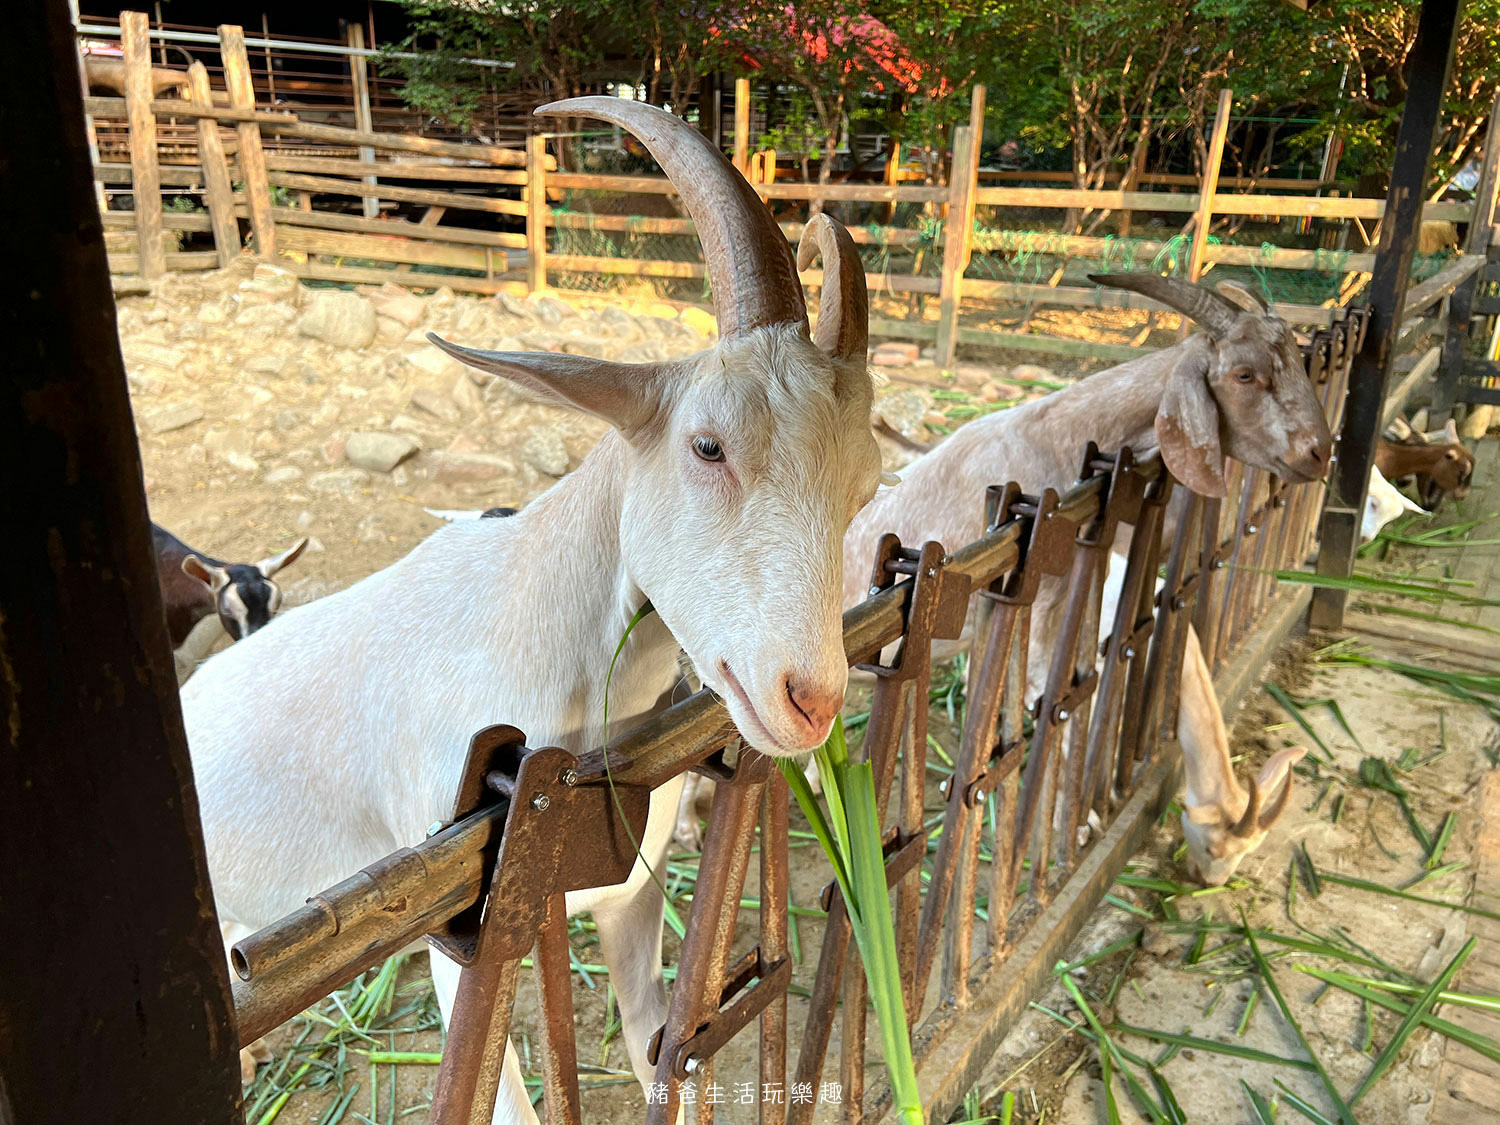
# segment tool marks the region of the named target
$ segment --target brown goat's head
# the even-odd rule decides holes
[[[1177,279],[1146,273],[1089,275],[1097,283],[1141,293],[1190,318],[1205,331],[1176,348],[1176,360],[1155,425],[1163,457],[1176,477],[1196,492],[1210,496],[1223,496],[1225,455],[1299,483],[1322,478],[1329,464],[1333,439],[1292,330],[1254,293],[1240,284],[1224,283],[1215,291]]]

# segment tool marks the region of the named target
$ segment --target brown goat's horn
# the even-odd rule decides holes
[[[868,299],[863,265],[856,247],[847,229],[825,213],[817,213],[805,226],[797,252],[797,269],[806,270],[820,254],[823,261],[823,281],[819,302],[819,314],[814,339],[820,349],[839,359],[865,361],[868,341]]]
[[[708,139],[681,118],[648,104],[611,97],[589,96],[553,102],[536,109],[535,114],[556,117],[593,117],[621,126],[638,138],[662,167],[694,221],[704,252],[721,338],[742,335],[756,328],[785,323],[806,324],[806,307],[788,243],[769,212],[744,179]]]
[[[1249,797],[1245,812],[1241,818],[1230,830],[1232,836],[1240,838],[1250,838],[1258,831],[1261,805],[1261,795],[1260,788],[1255,778],[1251,777],[1249,781]]]
[[[1158,301],[1194,321],[1216,336],[1226,334],[1241,313],[1240,308],[1218,293],[1182,280],[1144,272],[1089,275],[1089,279],[1097,284],[1133,291]]]

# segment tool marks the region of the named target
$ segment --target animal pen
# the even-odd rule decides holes
[[[0,1105],[29,1120],[155,1121],[166,1104],[184,1121],[234,1119],[233,1053],[423,934],[466,965],[432,1115],[443,1124],[489,1121],[521,958],[534,955],[540,986],[546,1119],[580,1118],[563,894],[627,874],[652,787],[690,770],[719,781],[668,1016],[651,1049],[665,1097],[646,1108],[651,1123],[675,1121],[683,1080],[709,1081],[716,1053],[738,1033],[758,1034],[762,1083],[814,1082],[837,1066],[847,1122],[879,1118],[889,1105],[883,1081],[865,1076],[865,980],[850,962],[849,925],[833,885],[807,1024],[788,1027],[787,786],[768,758],[741,747],[720,703],[702,692],[582,759],[499,725],[475,733],[451,820],[426,839],[376,862],[235,947],[229,982],[213,927],[194,793],[147,551],[146,517],[105,272],[152,279],[169,269],[215,268],[240,253],[239,218],[248,219],[255,252],[313,280],[505,292],[598,275],[701,280],[702,264],[558,252],[569,229],[692,235],[687,219],[582,214],[551,205],[560,191],[666,194],[664,179],[559,173],[536,135],[522,151],[315,125],[252,104],[241,30],[220,30],[228,92],[213,92],[201,64],[183,71],[183,98],[156,97],[143,15],[124,18],[125,99],[80,98],[73,30],[55,4],[15,12],[0,91],[13,160],[0,188],[21,258],[6,273],[18,367],[4,394],[5,476],[37,485],[5,500],[14,543],[0,564],[0,648],[16,775],[0,788],[6,819],[0,901],[27,904],[20,948],[36,971],[0,982],[0,1026],[17,1029],[0,1061]],[[1426,204],[1425,215],[1469,224],[1461,254],[1411,285],[1423,183],[1458,15],[1452,0],[1425,0],[1413,83],[1387,201],[1219,193],[1216,159],[1196,193],[980,187],[975,157],[984,104],[956,138],[949,186],[757,184],[766,200],[930,204],[946,213],[938,274],[871,272],[871,293],[936,296],[936,320],[872,320],[873,333],[932,340],[945,364],[960,345],[1080,352],[1082,342],[964,326],[963,314],[988,301],[1155,308],[1138,296],[969,277],[976,207],[1110,208],[1194,216],[1182,268],[1194,281],[1210,265],[1306,270],[1319,252],[1211,245],[1206,232],[1214,214],[1270,214],[1383,219],[1377,247],[1348,254],[1334,300],[1280,309],[1311,332],[1304,359],[1341,445],[1329,494],[1233,466],[1225,500],[1192,499],[1174,540],[1159,534],[1175,486],[1158,461],[1080,449],[1077,485],[1031,497],[999,480],[981,497],[987,533],[971,544],[881,542],[867,600],[844,616],[846,656],[876,677],[864,751],[875,765],[905,996],[925,1106],[935,1121],[948,1114],[1137,846],[1179,782],[1175,697],[1188,622],[1194,623],[1226,706],[1239,698],[1276,644],[1308,616],[1310,588],[1277,584],[1272,569],[1349,573],[1374,435],[1412,390],[1434,377],[1446,402],[1500,399],[1465,351],[1475,318],[1498,311],[1488,295],[1496,162],[1490,158],[1476,204]],[[972,597],[989,607],[973,650],[969,703],[951,785],[936,797],[925,784],[931,644],[957,635]],[[1066,615],[1039,706],[1022,713],[1030,608],[1043,575],[1067,579]],[[84,114],[128,120],[131,165],[89,164]],[[1101,621],[1103,566],[1122,523],[1134,527],[1119,611]],[[731,944],[758,827],[761,909],[755,944]],[[160,163],[152,137],[163,117],[195,123],[196,163]],[[313,207],[329,195],[427,208],[419,221],[368,218]],[[91,1027],[99,1081],[80,1084],[56,1048]],[[262,138],[289,136],[361,149],[357,156],[276,155]],[[203,185],[207,214],[163,212],[163,188]],[[810,1122],[813,1106],[762,1100],[761,1121]],[[130,187],[134,212],[98,211],[99,187]],[[513,231],[443,223],[461,212],[515,219]],[[168,250],[166,231],[212,235],[210,251]],[[1067,238],[1063,252],[1096,261],[1105,239]],[[96,755],[108,739],[133,751],[124,770]],[[865,246],[899,244],[899,229],[854,231]],[[943,809],[935,847],[924,827],[924,801]],[[1081,847],[1076,833],[1093,812],[1104,832]],[[160,979],[133,981],[126,964],[161,965]],[[1320,594],[1318,616],[1335,620],[1340,599]],[[77,691],[53,690],[62,667]]]

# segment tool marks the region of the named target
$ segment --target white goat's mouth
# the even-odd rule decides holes
[[[722,658],[716,661],[716,666],[728,687],[730,693],[745,711],[751,730],[740,732],[750,738],[750,742],[761,744],[756,748],[763,748],[769,753],[784,755],[791,753],[783,748],[780,740],[774,736],[760,716],[745,690],[727,663]]]

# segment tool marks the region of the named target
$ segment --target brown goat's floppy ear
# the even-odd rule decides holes
[[[228,571],[224,568],[206,563],[197,556],[191,554],[182,559],[181,568],[188,576],[200,582],[216,594],[229,583]]]
[[[1225,496],[1224,459],[1219,434],[1219,412],[1207,384],[1208,359],[1203,348],[1192,348],[1179,359],[1169,377],[1155,421],[1155,428],[1163,460],[1176,478],[1194,492],[1209,497]]]
[[[560,405],[575,407],[609,422],[627,436],[649,424],[656,414],[661,402],[661,384],[665,367],[654,364],[624,364],[582,356],[545,352],[492,352],[461,347],[428,332],[428,339],[446,353],[468,366],[503,377]]]

